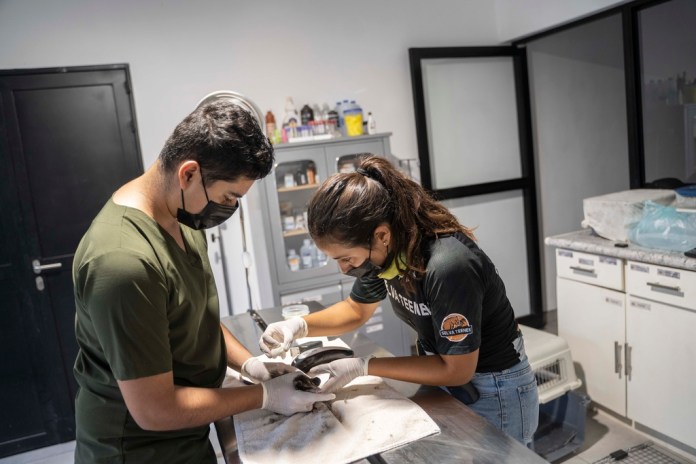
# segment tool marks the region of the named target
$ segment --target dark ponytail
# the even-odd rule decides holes
[[[405,288],[412,291],[414,282],[425,270],[425,259],[421,245],[423,239],[443,234],[461,232],[473,239],[471,230],[461,225],[454,216],[443,205],[436,201],[417,183],[405,176],[384,158],[362,153],[357,172],[336,174],[325,181],[311,199],[308,209],[309,232],[318,245],[334,243],[347,247],[369,247],[375,228],[384,222],[390,226],[394,250],[404,254],[407,269],[401,269]]]

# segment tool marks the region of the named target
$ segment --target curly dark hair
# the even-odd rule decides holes
[[[375,228],[384,222],[390,226],[394,249],[398,253],[404,253],[407,269],[400,269],[404,286],[408,291],[413,291],[415,282],[425,271],[426,262],[422,245],[423,239],[445,234],[460,232],[474,239],[472,230],[461,225],[453,214],[417,183],[404,175],[385,159],[371,154],[361,154],[357,172],[336,174],[325,180],[308,203],[308,225],[310,234],[317,244],[339,244],[346,247],[370,247]]]
[[[166,142],[159,156],[161,168],[166,172],[172,172],[183,160],[196,160],[205,174],[205,183],[209,184],[217,180],[234,181],[241,177],[252,179],[261,179],[269,174],[275,161],[273,148],[254,117],[247,111],[227,100],[221,99],[198,107],[181,122],[177,126]]]

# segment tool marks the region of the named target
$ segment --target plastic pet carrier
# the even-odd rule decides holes
[[[526,352],[537,381],[540,401],[539,424],[534,439],[534,451],[545,459],[552,462],[566,456],[579,448],[584,443],[586,410],[590,400],[587,395],[573,391],[581,385],[581,381],[577,379],[570,350],[566,341],[562,338],[546,332],[525,326],[520,326],[523,333]]]

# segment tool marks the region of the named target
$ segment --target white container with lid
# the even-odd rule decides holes
[[[300,317],[309,314],[309,306],[302,304],[296,304],[292,305],[286,306],[282,308],[282,315],[284,319],[289,319],[295,317]]]

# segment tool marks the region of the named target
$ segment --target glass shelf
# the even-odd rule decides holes
[[[285,237],[289,237],[301,235],[305,235],[309,234],[308,230],[304,229],[297,229],[295,230],[287,231],[283,232],[283,236]]]
[[[285,192],[301,191],[302,190],[315,189],[319,187],[319,184],[315,183],[316,184],[306,184],[297,186],[289,187],[278,187],[277,191],[280,193]]]

